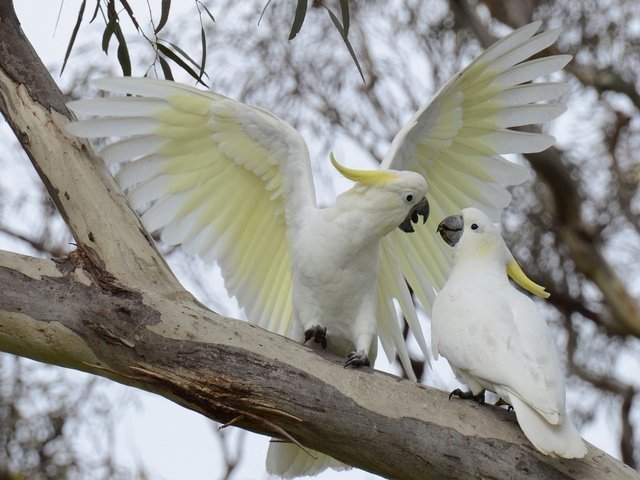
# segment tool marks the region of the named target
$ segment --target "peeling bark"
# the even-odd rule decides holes
[[[446,393],[370,369],[344,370],[341,358],[324,355],[247,323],[219,316],[190,301],[168,300],[151,292],[117,291],[102,288],[80,269],[61,268],[55,262],[6,253],[0,253],[0,346],[1,350],[93,373],[161,395],[217,421],[227,423],[262,434],[284,438],[285,432],[304,445],[324,452],[350,464],[390,478],[473,478],[600,479],[615,471],[617,478],[639,478],[634,471],[593,447],[584,460],[554,460],[535,451],[518,428],[514,414],[498,408],[447,399]]]

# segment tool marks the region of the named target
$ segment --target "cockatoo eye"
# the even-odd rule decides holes
[[[473,230],[477,230],[478,229],[478,225],[475,223],[474,222],[471,226],[472,231]]]
[[[405,200],[407,203],[411,203],[413,200],[414,196],[412,194],[409,194],[405,195]]]

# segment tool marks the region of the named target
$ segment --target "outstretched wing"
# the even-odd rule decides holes
[[[501,154],[539,152],[553,145],[554,138],[548,135],[508,129],[553,119],[565,111],[564,105],[537,103],[558,97],[568,90],[568,85],[556,82],[530,83],[533,79],[560,70],[572,57],[568,55],[558,55],[526,60],[553,44],[559,35],[558,29],[535,35],[541,22],[535,22],[519,29],[495,43],[449,81],[425,108],[417,112],[395,138],[380,168],[417,171],[426,178],[429,186],[428,199],[432,211],[425,227],[417,227],[414,234],[394,232],[383,239],[381,250],[381,263],[378,280],[380,331],[395,332],[381,340],[390,359],[398,351],[406,369],[409,364],[404,346],[396,340],[400,334],[392,299],[397,300],[424,353],[428,356],[413,304],[405,299],[409,294],[405,279],[423,306],[430,311],[436,292],[443,286],[450,270],[451,259],[445,245],[435,237],[437,225],[445,217],[467,207],[480,208],[496,222],[511,198],[505,186],[522,183],[530,176],[527,169],[504,159]]]
[[[162,240],[171,245],[181,244],[186,251],[219,262],[227,290],[237,298],[250,320],[269,330],[285,335],[289,332],[291,313],[291,257],[287,226],[294,227],[304,208],[315,208],[315,195],[306,144],[300,135],[289,125],[261,109],[241,104],[223,96],[170,81],[141,78],[100,79],[97,83],[100,89],[134,96],[101,98],[71,102],[69,107],[77,113],[95,115],[99,118],[70,123],[67,129],[74,135],[91,138],[113,136],[126,137],[100,150],[106,164],[122,164],[115,178],[136,210],[143,211],[142,222],[149,231],[159,231]]]

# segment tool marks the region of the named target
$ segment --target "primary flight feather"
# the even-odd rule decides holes
[[[535,78],[561,69],[571,57],[563,55],[525,61],[557,40],[558,30],[537,34],[539,21],[519,29],[495,44],[448,82],[426,107],[419,111],[397,135],[379,170],[354,170],[331,160],[340,173],[356,183],[327,208],[317,208],[307,144],[291,126],[262,109],[236,102],[219,94],[168,81],[130,78],[104,79],[96,83],[102,90],[134,96],[82,100],[69,104],[75,112],[99,117],[68,124],[69,132],[82,137],[127,136],[100,151],[107,165],[120,165],[116,178],[135,209],[144,212],[141,219],[148,230],[160,232],[161,240],[220,264],[227,290],[236,297],[250,321],[277,333],[345,357],[345,365],[366,365],[375,362],[378,337],[390,361],[398,356],[409,378],[415,379],[395,305],[400,309],[426,358],[428,350],[408,285],[428,311],[450,268],[450,253],[435,239],[435,219],[474,205],[496,217],[511,199],[504,187],[526,181],[528,170],[503,159],[500,154],[537,152],[553,144],[552,136],[514,131],[507,128],[549,120],[565,111],[562,105],[535,103],[556,98],[568,89],[562,82],[528,83]],[[302,450],[274,442],[269,451],[268,470],[283,476],[296,476],[339,464],[322,456],[312,463]],[[426,226],[411,224],[428,215],[429,205],[433,213]]]
[[[447,282],[436,298],[432,314],[432,350],[436,359],[440,354],[447,359],[458,379],[470,387],[470,394],[454,391],[458,396],[482,398],[485,389],[495,392],[505,402],[512,406],[522,430],[536,448],[544,454],[567,458],[583,457],[588,451],[578,432],[566,414],[564,377],[555,343],[547,326],[532,300],[510,284],[509,275],[524,288],[539,296],[549,297],[543,288],[529,280],[520,269],[492,221],[477,208],[465,208],[461,214],[445,218],[437,228],[447,243],[454,247],[454,264]]]

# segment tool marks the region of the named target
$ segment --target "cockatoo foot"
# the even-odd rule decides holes
[[[326,349],[327,345],[327,341],[326,337],[327,327],[323,327],[319,325],[315,325],[305,331],[305,343],[309,341],[312,337],[315,343],[320,343],[323,349]]]
[[[473,400],[482,405],[485,403],[485,397],[484,399],[485,392],[483,389],[479,394],[475,395],[470,391],[464,392],[460,389],[456,389],[449,394],[449,400],[453,395],[461,399],[466,399]]]
[[[361,351],[355,351],[350,353],[346,358],[344,364],[345,368],[349,366],[357,367],[366,366],[370,366],[370,363],[368,357],[364,352],[365,351],[359,350]]]
[[[499,407],[502,406],[507,406],[507,410],[509,411],[513,411],[514,410],[513,406],[505,401],[501,398],[498,398],[498,399],[494,405]]]

